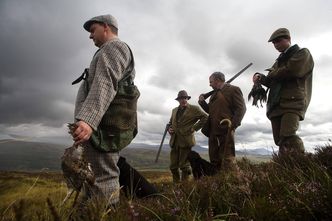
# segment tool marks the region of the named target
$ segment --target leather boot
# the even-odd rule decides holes
[[[282,154],[295,153],[302,154],[305,152],[304,145],[302,140],[299,136],[295,135],[295,136],[288,137],[286,138],[281,142],[280,143],[279,150],[279,154],[284,155]]]

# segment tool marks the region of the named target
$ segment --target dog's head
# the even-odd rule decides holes
[[[190,161],[194,161],[198,159],[201,159],[200,155],[196,152],[194,151],[190,151],[188,155],[188,160]]]

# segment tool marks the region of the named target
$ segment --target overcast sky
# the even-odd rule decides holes
[[[278,28],[285,27],[291,31],[292,43],[310,49],[315,61],[312,100],[307,113],[305,121],[301,122],[299,133],[303,139],[307,150],[311,150],[317,146],[326,144],[332,136],[332,103],[326,99],[331,95],[332,72],[332,0],[293,1],[273,0],[232,1],[220,0],[118,0],[98,1],[79,0],[75,1],[61,0],[53,1],[39,0],[0,0],[0,68],[0,138],[26,138],[31,140],[70,141],[66,131],[66,123],[73,121],[74,102],[79,85],[72,86],[71,82],[78,77],[89,64],[94,53],[97,49],[82,26],[85,21],[97,15],[110,13],[118,19],[119,27],[119,37],[130,45],[134,54],[136,63],[136,83],[142,93],[138,105],[139,117],[139,133],[134,143],[159,144],[166,124],[170,118],[171,110],[179,104],[174,100],[178,91],[184,89],[192,96],[190,104],[197,104],[199,94],[210,91],[208,76],[216,70],[225,73],[227,80],[249,63],[253,62],[252,66],[232,83],[241,88],[247,103],[247,112],[242,122],[242,126],[236,131],[236,148],[275,148],[272,137],[270,124],[265,115],[265,108],[252,107],[246,98],[252,86],[251,80],[253,73],[262,71],[271,66],[278,55],[272,44],[267,41],[272,32]],[[200,145],[207,146],[207,139],[198,132],[196,137]]]

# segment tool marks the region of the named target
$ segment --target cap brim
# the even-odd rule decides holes
[[[90,32],[90,27],[95,23],[100,23],[100,21],[94,20],[87,20],[89,21],[85,22],[83,26],[86,31]]]
[[[278,35],[274,37],[269,39],[268,42],[272,42],[277,39],[280,38],[291,37],[287,34],[280,34],[282,35]]]
[[[181,97],[174,98],[176,99],[174,100],[178,100],[182,98],[187,98],[188,100],[192,97],[190,96],[185,96]]]
[[[86,31],[90,31],[90,28],[93,22],[94,21],[88,20],[90,21],[85,22],[83,26]]]

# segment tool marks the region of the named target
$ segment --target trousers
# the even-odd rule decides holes
[[[210,135],[209,140],[209,156],[211,164],[213,164],[216,168],[221,169],[221,167],[223,163],[227,163],[227,161],[234,161],[235,155],[235,146],[234,135],[234,131],[231,131],[231,132],[227,138],[227,131],[223,134],[219,135]]]
[[[271,118],[271,122],[274,141],[277,146],[279,146],[279,152],[282,153],[289,151],[297,151],[304,152],[304,147],[302,139],[296,134],[299,127],[299,122],[300,118],[297,114],[291,113],[286,113],[280,116]]]
[[[93,172],[95,176],[95,183],[90,186],[84,186],[83,192],[84,194],[84,198],[88,198],[105,200],[109,205],[117,204],[119,200],[120,189],[119,178],[120,171],[117,165],[119,158],[119,153],[117,152],[113,153],[109,152],[103,152],[95,149],[88,141],[84,147],[83,154],[85,158],[90,165]]]

